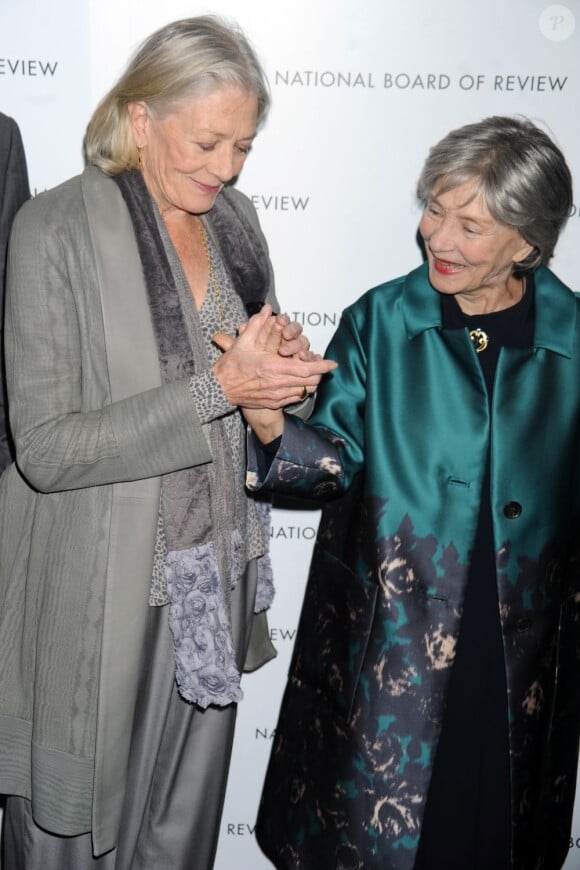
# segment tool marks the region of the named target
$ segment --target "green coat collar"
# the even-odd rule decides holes
[[[571,359],[576,320],[577,303],[574,293],[565,285],[546,267],[542,266],[535,273],[536,292],[534,348],[543,348]],[[442,329],[441,308],[438,294],[433,289],[428,280],[428,266],[424,264],[406,277],[403,289],[403,314],[407,335],[410,340],[426,330],[433,328]]]

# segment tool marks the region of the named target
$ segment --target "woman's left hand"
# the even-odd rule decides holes
[[[214,336],[214,342],[225,352],[215,364],[213,370],[229,402],[244,408],[259,408],[277,409],[301,401],[307,392],[314,392],[322,376],[337,366],[333,361],[325,360],[309,351],[307,340],[301,334],[301,326],[287,322],[280,323],[278,318],[272,317],[271,307],[266,304],[259,313],[253,316],[237,338],[221,334]],[[283,345],[286,349],[286,354],[279,353]]]
[[[309,341],[303,334],[300,324],[290,321],[287,315],[272,316],[270,305],[265,307],[247,323],[240,325],[237,339],[223,334],[214,335],[213,340],[225,353],[214,367],[214,372],[231,403],[239,405],[248,423],[252,428],[260,441],[266,444],[281,435],[284,427],[284,417],[281,407],[302,401],[315,390],[322,374],[333,369],[336,365],[309,350]],[[247,379],[253,368],[258,380],[256,387]],[[243,384],[244,394],[240,393],[239,377],[246,378]],[[301,378],[295,386],[295,377]],[[293,398],[292,392],[299,394]]]
[[[313,355],[310,349],[310,342],[307,337],[303,334],[303,327],[296,321],[291,321],[287,314],[273,315],[273,321],[278,339],[278,344],[277,348],[272,345],[270,349],[281,356],[286,357],[295,357],[306,361],[310,361],[316,358],[321,358],[317,355]],[[238,334],[241,335],[244,331],[248,324],[246,323],[241,323],[238,328]]]

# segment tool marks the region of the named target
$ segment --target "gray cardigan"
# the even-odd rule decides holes
[[[186,381],[162,386],[140,262],[128,213],[116,184],[92,166],[79,176],[25,204],[15,221],[10,249],[5,331],[11,423],[18,461],[0,479],[0,792],[30,797],[36,822],[55,834],[72,835],[92,831],[95,855],[115,846],[125,786],[125,774],[150,587],[161,474],[212,460]],[[264,618],[254,626],[249,657],[253,668],[273,655]],[[263,240],[251,203],[238,193],[239,204]],[[272,281],[268,300],[275,304]]]

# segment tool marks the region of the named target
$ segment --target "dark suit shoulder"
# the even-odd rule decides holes
[[[0,113],[0,135],[10,134],[19,128],[15,120],[9,116],[1,112]]]

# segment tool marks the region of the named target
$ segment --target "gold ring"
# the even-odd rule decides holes
[[[302,390],[301,401],[303,401],[307,398],[308,394],[308,391],[305,385],[303,385]]]

